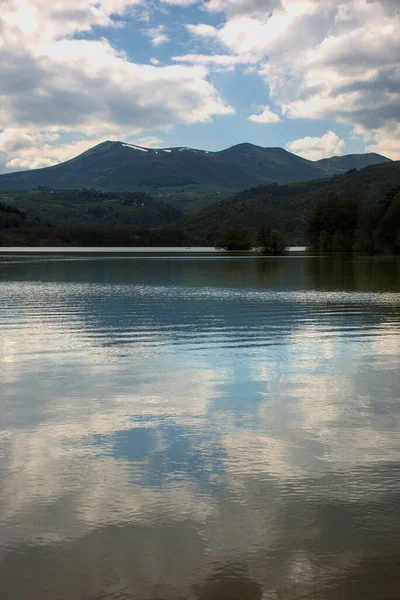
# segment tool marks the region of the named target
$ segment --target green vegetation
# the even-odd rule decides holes
[[[253,242],[252,237],[247,229],[236,228],[234,229],[227,229],[223,230],[217,239],[216,244],[216,248],[223,249],[229,251],[247,251],[251,250],[253,246]]]
[[[25,192],[0,194],[0,200],[5,204],[11,205],[26,213],[26,215],[53,226],[65,227],[72,226],[111,227],[121,225],[132,225],[142,228],[154,228],[176,222],[183,215],[178,210],[144,193],[128,192],[102,192],[95,190],[62,190],[40,189]]]
[[[325,252],[346,252],[357,251],[381,253],[400,253],[400,186],[390,191],[378,206],[370,209],[363,207],[359,197],[349,195],[341,197],[334,194],[324,201],[318,204],[310,221],[307,231],[310,248]]]
[[[261,249],[264,254],[272,254],[277,255],[282,253],[288,247],[289,243],[286,237],[278,230],[274,229],[269,225],[261,224],[257,233],[256,246]]]
[[[158,200],[164,202],[186,215],[194,214],[209,206],[232,196],[232,194],[238,192],[241,188],[230,188],[221,186],[203,185],[188,185],[184,187],[179,187],[161,188],[157,190],[149,188],[146,191],[154,196]]]
[[[305,232],[317,205],[331,196],[344,197],[357,195],[362,211],[371,211],[379,206],[382,199],[393,188],[400,185],[400,161],[367,167],[359,171],[352,171],[332,178],[285,185],[272,184],[243,191],[225,200],[220,201],[194,214],[183,217],[180,222],[180,226],[189,233],[199,235],[207,245],[213,245],[221,232],[228,228],[247,228],[255,235],[261,223],[269,223],[273,229],[281,231],[293,245],[304,245],[306,241]]]
[[[22,222],[26,219],[26,215],[21,211],[14,207],[0,202],[0,229],[11,229],[20,227]]]
[[[313,248],[324,251],[399,252],[399,212],[400,162],[390,162],[328,179],[285,185],[274,184],[246,190],[226,199],[220,200],[192,215],[184,215],[175,208],[142,192],[102,192],[95,190],[65,190],[39,189],[23,192],[9,192],[0,194],[0,245],[92,245],[217,246],[231,250],[245,250],[257,245],[267,253],[280,253],[287,244],[302,245],[308,241]]]
[[[28,219],[26,225],[17,228],[7,229],[0,229],[0,246],[55,247],[66,247],[70,246],[85,247],[104,247],[108,246],[135,247],[151,246],[158,247],[197,245],[198,241],[186,237],[184,232],[178,229],[167,228],[157,229],[141,229],[131,226],[118,226],[110,228],[79,227],[57,228],[30,222],[28,226]]]
[[[228,251],[248,251],[254,248],[254,240],[252,234],[248,229],[238,228],[225,228],[218,237],[215,244],[216,248],[221,248]],[[255,243],[256,248],[260,250],[265,254],[281,254],[288,247],[288,241],[284,235],[277,230],[272,228],[270,225],[262,224],[259,228],[257,232]]]
[[[42,224],[39,220],[28,217],[25,213],[10,205],[0,204],[0,246],[120,246],[171,246],[192,245],[198,243],[197,239],[189,238],[181,229],[172,227],[142,228],[134,225],[94,226],[64,226],[55,227],[48,224]]]

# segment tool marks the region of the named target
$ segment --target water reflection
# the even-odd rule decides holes
[[[2,416],[0,434],[0,595],[12,599],[72,598],[93,599],[245,599],[350,598],[355,599],[398,598],[400,585],[398,560],[400,477],[398,371],[400,308],[399,263],[389,259],[378,276],[375,259],[339,260],[295,257],[273,260],[243,259],[163,259],[19,257],[0,261],[0,404]]]

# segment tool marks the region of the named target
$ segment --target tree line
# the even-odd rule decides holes
[[[391,190],[376,207],[366,210],[356,193],[330,196],[318,204],[307,227],[306,235],[311,249],[324,252],[347,252],[390,253],[400,253],[400,186]]]
[[[10,205],[0,202],[0,246],[131,246],[135,247],[148,246],[195,246],[209,244],[228,251],[246,251],[258,249],[266,254],[281,254],[289,244],[287,237],[267,223],[261,223],[257,229],[227,227],[209,239],[203,232],[177,225],[146,228],[131,225],[54,227],[27,216],[20,210]],[[372,208],[368,208],[362,200],[354,191],[331,194],[317,204],[312,214],[306,229],[306,237],[311,250],[325,252],[341,252],[400,253],[400,185],[387,193],[380,202]],[[96,193],[87,190],[88,197]]]

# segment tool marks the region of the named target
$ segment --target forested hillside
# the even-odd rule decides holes
[[[230,198],[207,208],[194,215],[181,219],[181,225],[187,233],[199,235],[209,243],[213,243],[219,232],[228,227],[239,227],[256,229],[262,221],[281,231],[288,236],[292,243],[305,243],[305,232],[316,205],[329,195],[352,195],[358,199],[363,210],[370,209],[384,199],[388,191],[400,185],[400,161],[368,167],[359,171],[354,170],[342,175],[330,179],[286,185],[275,184],[253,188],[237,194]]]
[[[193,215],[188,216],[146,194],[127,192],[100,192],[93,190],[40,190],[3,194],[0,198],[4,205],[9,205],[9,210],[2,212],[2,244],[53,245],[214,245],[220,233],[227,228],[248,229],[253,236],[262,223],[280,231],[288,238],[291,244],[305,244],[307,229],[317,206],[330,198],[351,203],[357,207],[357,222],[361,222],[368,215],[382,206],[391,190],[400,186],[400,162],[392,162],[365,168],[359,171],[354,170],[334,178],[286,185],[273,184],[249,189],[223,201],[219,201]],[[27,236],[30,227],[31,233]]]
[[[101,192],[94,190],[56,190],[43,189],[24,192],[0,194],[0,201],[13,206],[21,210],[27,215],[54,226],[83,226],[106,227],[117,225],[132,225],[144,228],[151,228],[169,224],[178,220],[182,215],[178,210],[143,193],[125,192]]]

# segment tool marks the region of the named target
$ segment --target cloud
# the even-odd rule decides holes
[[[168,127],[177,122],[187,123],[210,120],[214,114],[229,114],[232,110],[224,104],[214,87],[206,81],[207,71],[204,67],[193,68],[177,65],[162,67],[130,63],[124,56],[119,54],[105,41],[63,40],[46,45],[46,56],[27,57],[26,68],[15,56],[10,56],[9,68],[16,67],[19,77],[26,75],[24,91],[11,88],[3,94],[2,123],[11,123],[15,126],[44,126],[78,130],[91,133],[99,128],[110,130],[120,125],[137,132],[157,127]],[[36,79],[29,79],[30,68],[36,68]],[[11,73],[7,84],[13,86]]]
[[[384,128],[372,132],[371,137],[373,138],[373,142],[366,147],[367,151],[380,153],[395,160],[400,160],[400,125],[398,121],[393,120],[393,121],[387,123]]]
[[[199,2],[199,0],[161,0],[161,2],[162,2],[169,5],[185,7],[185,6],[189,6],[193,4],[195,4]]]
[[[163,44],[168,42],[169,38],[165,31],[165,25],[160,25],[160,26],[148,29],[145,33],[151,40],[152,45],[156,47]]]
[[[130,61],[124,53],[118,51],[105,39],[73,39],[73,34],[93,27],[118,25],[117,15],[123,15],[130,6],[139,3],[125,0],[109,0],[97,3],[74,0],[66,5],[64,1],[28,0],[23,5],[15,0],[6,0],[0,16],[0,77],[1,83],[0,130],[7,130],[7,140],[4,135],[0,152],[6,152],[10,139],[19,139],[26,151],[10,150],[10,155],[0,161],[9,168],[32,168],[52,164],[55,156],[64,155],[65,148],[48,147],[44,136],[68,132],[73,136],[86,136],[90,141],[122,131],[125,138],[157,130],[166,130],[176,124],[188,124],[211,121],[216,115],[233,114],[233,109],[225,103],[216,89],[208,80],[208,70],[203,66],[138,64]],[[167,37],[162,26],[148,30],[154,46],[164,43]]]
[[[275,123],[281,121],[279,115],[270,110],[269,106],[265,106],[263,107],[263,111],[262,113],[258,115],[254,114],[249,117],[249,120],[254,122],[257,123]]]
[[[173,61],[181,63],[186,63],[194,65],[202,65],[211,68],[213,72],[226,71],[234,70],[239,65],[248,65],[255,62],[251,55],[223,55],[191,54],[176,56],[171,57]]]
[[[136,145],[148,148],[158,148],[162,147],[163,143],[162,139],[156,136],[152,136],[148,135],[150,136],[146,136],[131,140],[131,142],[135,144]]]
[[[41,39],[53,39],[83,31],[88,31],[94,26],[115,26],[117,22],[113,15],[123,15],[129,7],[139,4],[142,0],[101,0],[97,2],[86,0],[51,0],[26,0],[22,2],[17,0],[2,0],[1,21],[3,29],[2,33],[14,33],[17,38],[22,31],[26,36],[40,35]]]
[[[189,24],[188,23],[187,28],[189,32],[196,36],[207,37],[217,37],[218,35],[218,30],[214,27],[210,25],[206,24],[199,24],[195,25]]]
[[[286,146],[286,149],[292,152],[310,160],[318,160],[324,158],[343,154],[345,146],[345,141],[332,131],[329,131],[320,137],[306,137],[289,142]]]
[[[393,148],[391,156],[396,157],[397,132],[393,132],[392,124],[400,121],[400,39],[398,33],[400,26],[400,6],[397,0],[323,0],[325,2],[288,0],[270,4],[265,12],[254,10],[262,4],[251,0],[235,3],[241,11],[232,13],[232,3],[221,0],[212,0],[208,5],[225,11],[227,21],[215,29],[207,25],[195,25],[192,32],[198,35],[214,36],[233,55],[252,55],[260,64],[258,72],[268,86],[271,98],[287,118],[332,120],[353,125],[354,129],[366,142],[373,135],[376,149],[383,152],[387,148]]]
[[[275,9],[281,6],[280,0],[209,0],[206,5],[207,9],[212,12],[224,12],[230,16],[240,15],[244,14],[251,15],[266,15]]]

